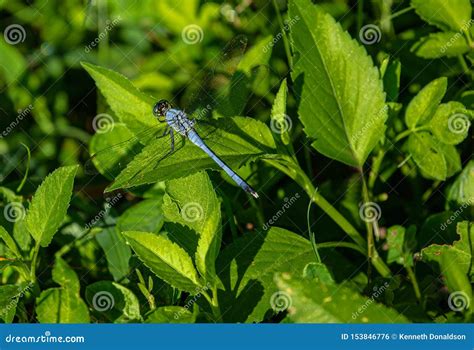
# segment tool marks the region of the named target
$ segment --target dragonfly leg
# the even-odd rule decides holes
[[[171,128],[170,127],[166,127],[162,135],[163,136],[165,136],[169,131],[170,133]]]
[[[171,145],[170,153],[172,153],[174,151],[175,147],[175,145],[174,132],[172,128],[171,127],[169,131],[170,135]]]

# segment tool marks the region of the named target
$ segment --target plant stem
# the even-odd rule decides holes
[[[421,302],[421,294],[419,286],[417,281],[416,276],[413,270],[410,266],[406,265],[405,267],[407,271],[408,275],[414,289],[415,294],[419,302]]]
[[[359,0],[357,3],[357,32],[359,33],[362,27],[363,21],[363,13],[364,2],[363,0]]]
[[[393,19],[410,11],[414,9],[412,6],[410,6],[406,8],[398,11],[390,15],[389,19]]]
[[[319,263],[321,263],[321,259],[318,251],[317,244],[315,238],[314,232],[311,230],[310,219],[310,213],[312,201],[310,200],[308,205],[307,212],[307,223],[308,231],[310,239],[311,244],[313,249],[314,254],[315,252],[316,261]]]
[[[287,175],[302,187],[311,200],[327,214],[367,255],[367,244],[365,240],[362,236],[352,224],[333,206],[321,195],[315,189],[310,180],[295,161],[290,157],[283,155],[279,155],[271,158],[264,159],[264,161]],[[387,277],[391,275],[391,271],[378,255],[373,255],[372,264],[383,277]]]
[[[357,245],[357,244],[349,242],[323,242],[318,244],[319,249],[330,248],[348,248],[357,251],[363,255],[366,256],[366,251]]]
[[[287,55],[288,62],[290,67],[294,66],[293,65],[292,57],[289,42],[286,33],[285,28],[280,12],[280,10],[276,2],[276,0],[272,0],[275,10],[282,34],[283,41],[286,57]]]
[[[30,280],[34,283],[36,283],[36,266],[39,252],[40,246],[40,242],[36,242],[33,253],[33,256],[31,261],[30,272]]]

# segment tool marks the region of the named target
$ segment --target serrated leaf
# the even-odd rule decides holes
[[[198,275],[191,258],[183,249],[164,236],[151,233],[134,231],[127,231],[122,233],[142,262],[152,270],[157,276],[176,288],[195,294],[197,288],[201,286]]]
[[[274,101],[271,112],[271,124],[273,127],[272,129],[278,133],[283,144],[285,145],[289,145],[291,141],[290,139],[289,130],[291,129],[292,123],[291,119],[286,113],[287,91],[287,83],[285,78],[281,84]]]
[[[299,115],[306,134],[311,138],[316,139],[312,144],[315,149],[327,156],[352,166],[362,167],[369,154],[383,135],[387,116],[384,93],[378,70],[362,46],[352,39],[330,15],[324,13],[322,9],[314,5],[308,0],[296,0],[289,3],[289,17],[299,19],[291,28],[291,40],[294,53],[294,64],[292,72],[293,81],[302,86],[299,109]]]
[[[49,245],[54,235],[62,223],[66,215],[73,188],[74,178],[79,166],[75,165],[58,168],[52,173],[46,177],[35,193],[32,200],[26,216],[26,225],[32,237],[44,247]]]
[[[53,280],[61,286],[60,288],[51,288],[43,291],[40,296],[36,299],[36,312],[39,322],[44,323],[89,323],[89,313],[86,305],[79,295],[79,289],[80,287],[79,280],[76,274],[66,263],[62,258],[56,256],[56,262],[52,272],[53,276]]]
[[[196,318],[194,314],[192,313],[186,308],[179,306],[164,306],[156,309],[150,314],[148,316],[145,322],[148,323],[194,323]]]
[[[447,80],[445,77],[441,77],[432,81],[421,90],[410,102],[407,108],[405,116],[405,121],[408,128],[413,129],[418,125],[422,125],[428,122],[434,114],[446,92],[447,86]]]
[[[416,228],[415,226],[410,226],[407,230],[405,227],[398,225],[388,228],[387,233],[387,245],[388,249],[387,256],[387,263],[395,262],[403,266],[413,267],[413,251],[416,246],[415,236]]]
[[[411,49],[417,56],[428,59],[432,59],[444,57],[452,57],[465,54],[471,50],[464,36],[458,32],[439,32],[437,33],[433,33],[418,40]]]
[[[460,238],[451,245],[438,245],[434,244],[421,250],[421,256],[423,261],[432,261],[438,263],[442,272],[446,279],[447,286],[451,292],[464,291],[472,301],[472,291],[469,276],[474,276],[472,265],[474,250],[474,230],[472,222],[464,221],[457,224],[457,232]]]
[[[161,199],[154,198],[144,200],[136,204],[129,208],[121,215],[117,221],[117,227],[119,232],[130,231],[137,231],[157,233],[162,229],[164,222],[164,217]]]
[[[459,205],[474,205],[474,160],[470,160],[465,167],[461,173],[456,179],[453,183],[448,192],[448,199],[454,202]]]
[[[438,145],[438,143],[429,133],[423,132],[421,133],[415,133],[410,135],[408,139],[408,149],[416,164],[420,168],[422,175],[428,178],[438,180],[445,180],[447,176],[447,166],[446,161]]]
[[[203,151],[188,140],[181,147],[177,144],[174,152],[164,157],[170,148],[169,138],[163,137],[154,140],[148,145],[127,166],[107,189],[109,191],[178,178],[192,174],[205,169],[220,169],[214,161]],[[200,128],[204,135],[209,135],[206,139],[209,147],[225,162],[236,170],[247,162],[274,152],[275,145],[271,133],[266,125],[250,118],[236,117],[232,118],[222,118],[217,121],[215,126],[203,125]]]
[[[106,99],[108,104],[119,119],[139,140],[145,144],[149,141],[150,134],[142,132],[151,129],[161,129],[152,113],[153,104],[155,102],[153,98],[141,92],[125,77],[118,73],[108,69],[88,63],[82,62],[82,65],[95,81],[99,89]],[[147,137],[143,138],[145,134]]]
[[[444,31],[454,30],[460,32],[469,30],[470,21],[471,19],[472,7],[469,0],[411,0],[411,4],[415,9],[416,13],[424,20],[430,24],[434,25]]]
[[[221,214],[220,205],[208,175],[204,172],[200,172],[195,174],[181,179],[168,181],[166,184],[166,190],[167,194],[164,198],[163,210],[168,221],[187,226],[197,232],[199,236],[195,258],[197,269],[206,280],[212,283],[216,277],[215,263],[221,244]]]
[[[131,290],[115,282],[107,281],[100,281],[87,286],[85,294],[86,299],[89,304],[100,316],[104,316],[109,322],[119,323],[136,322],[141,320],[140,307],[139,300]]]
[[[435,137],[445,144],[456,145],[463,141],[467,136],[470,125],[470,119],[467,111],[463,105],[458,102],[452,101],[444,104],[440,104],[429,124],[429,128]]]
[[[14,240],[10,235],[5,229],[3,226],[0,226],[0,238],[6,245],[9,250],[17,257],[21,257],[21,254]]]
[[[281,292],[286,296],[287,301],[289,318],[296,323],[404,323],[408,321],[405,317],[394,310],[376,302],[374,297],[368,298],[360,295],[354,290],[343,285],[327,284],[310,280],[303,280],[293,277],[296,275],[286,274],[279,274],[276,278],[276,283]]]
[[[218,269],[226,291],[219,295],[220,308],[227,311],[223,314],[224,322],[261,322],[266,312],[272,308],[271,297],[278,290],[275,285],[273,279],[275,273],[292,273],[302,276],[304,267],[309,263],[314,261],[314,254],[309,241],[294,233],[280,228],[273,227],[265,232],[252,233],[238,240],[224,250],[218,258]]]

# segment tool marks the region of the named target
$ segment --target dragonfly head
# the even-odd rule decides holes
[[[163,122],[165,121],[165,117],[167,112],[171,107],[170,103],[166,100],[160,100],[154,105],[153,109],[153,113],[156,118],[161,122]]]

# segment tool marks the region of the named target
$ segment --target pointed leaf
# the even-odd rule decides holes
[[[292,75],[294,81],[302,86],[299,109],[299,114],[307,135],[315,140],[312,144],[320,153],[349,165],[360,167],[383,135],[387,116],[385,104],[385,96],[378,70],[362,46],[352,39],[330,15],[324,13],[320,7],[314,5],[308,0],[296,0],[289,3],[289,17],[299,19],[291,28],[291,41],[295,54]]]
[[[430,59],[445,57],[452,57],[465,54],[471,50],[466,39],[460,32],[439,32],[437,33],[433,33],[421,38],[418,42],[415,43],[411,49],[416,55],[423,58]]]
[[[58,169],[46,177],[35,193],[31,202],[26,218],[26,225],[32,237],[44,247],[49,245],[54,235],[62,223],[66,215],[72,193],[74,178],[79,166],[67,166]]]
[[[152,270],[157,276],[176,288],[192,293],[200,286],[199,278],[190,256],[180,247],[164,236],[151,233],[134,231],[127,231],[122,233],[142,262]]]
[[[470,24],[472,8],[469,0],[412,0],[411,3],[417,13],[422,19],[431,24],[436,26],[442,30],[447,31],[451,30],[458,31],[468,30]]]

